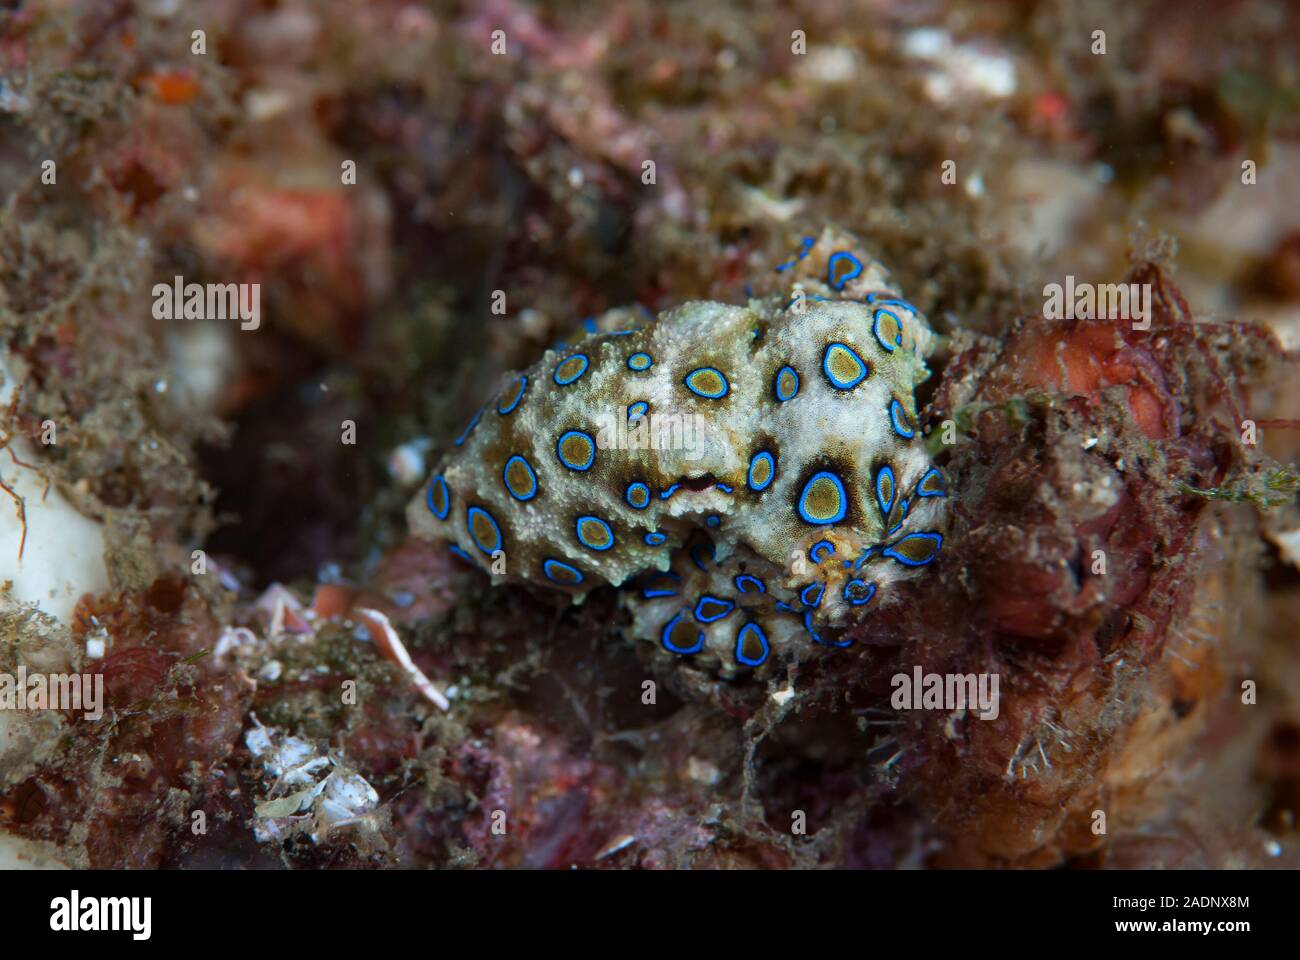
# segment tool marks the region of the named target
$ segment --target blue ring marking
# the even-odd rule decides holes
[[[456,544],[450,544],[449,549],[452,554],[476,567],[478,566],[477,561],[468,553]]]
[[[730,387],[726,376],[717,368],[705,366],[697,368],[689,372],[683,380],[684,385],[695,395],[708,399],[722,399],[728,395]],[[706,373],[713,373],[721,380],[721,386],[719,391],[711,393],[700,389],[693,385],[692,380],[698,376]]]
[[[590,364],[588,357],[584,354],[580,353],[575,353],[566,358],[556,365],[555,371],[553,373],[553,380],[556,385],[565,386],[571,384],[580,378],[587,370]],[[576,359],[581,361],[581,367],[576,374],[562,380],[560,374],[560,369]]]
[[[470,433],[479,421],[485,408],[480,407],[460,435],[454,442],[454,446],[458,447],[462,446]]]
[[[653,588],[649,586],[645,586],[642,590],[642,595],[644,599],[653,599],[665,597],[670,597],[679,595],[676,591],[664,588]]]
[[[883,551],[884,555],[889,557],[906,566],[913,567],[925,566],[934,560],[942,546],[943,540],[942,535],[936,532],[919,532],[910,534],[893,543]],[[911,540],[928,540],[934,542],[934,548],[930,555],[923,560],[917,561],[904,556],[894,548]]]
[[[801,590],[799,595],[801,603],[808,608],[816,608],[819,604],[823,596],[825,584],[822,582],[815,582],[806,586]],[[815,596],[810,600],[808,596],[809,591],[815,591]]]
[[[751,592],[748,585],[753,584],[757,587],[756,592],[763,593],[767,592],[765,583],[760,579],[754,576],[746,574],[742,574],[735,577],[734,582],[737,589],[742,593],[746,593]]]
[[[847,495],[842,481],[834,474],[828,471],[819,471],[806,482],[797,504],[797,509],[800,516],[805,522],[813,525],[820,526],[835,524],[843,520],[847,512]],[[812,517],[806,510],[805,502],[815,482],[823,478],[828,479],[834,484],[839,496],[839,504],[837,512],[832,517],[823,520]]]
[[[798,262],[805,258],[815,244],[817,238],[809,236],[804,238],[801,242],[801,246],[800,251],[794,259],[779,265],[775,268],[775,272],[781,272],[793,266]]]
[[[900,530],[906,521],[910,506],[910,500],[904,499],[901,504],[901,516],[898,523],[886,533],[886,537],[891,537],[899,530]]]
[[[690,555],[693,563],[703,572],[708,572],[707,568],[699,559],[698,552],[707,545],[698,543],[690,549]],[[707,546],[709,553],[709,560],[716,560],[716,549],[710,542]]]
[[[778,402],[784,403],[792,399],[798,394],[800,385],[800,380],[798,372],[791,365],[785,365],[779,369],[774,380],[773,386],[775,395]],[[794,379],[794,385],[792,390],[787,394],[783,394],[781,387],[782,376],[788,372]]]
[[[870,547],[865,549],[853,564],[853,569],[859,570],[878,548],[876,547]]]
[[[840,251],[832,254],[828,260],[828,267],[827,282],[836,291],[842,291],[847,282],[861,274],[863,270],[863,264],[852,252]],[[837,279],[837,265],[847,259],[851,264]]]
[[[651,491],[647,484],[640,481],[634,481],[625,490],[625,501],[636,510],[645,510],[650,501]]]
[[[664,544],[667,540],[666,534],[656,531],[645,534],[643,539],[646,544],[652,546],[658,546]]]
[[[737,662],[745,666],[755,667],[760,666],[766,661],[770,652],[770,644],[760,625],[752,621],[743,625],[737,633],[736,643],[734,656]],[[751,632],[756,635],[762,651],[758,657],[751,659],[744,654],[748,636]]]
[[[563,585],[573,585],[583,582],[585,576],[574,566],[552,558],[543,561],[543,572],[548,580]],[[558,573],[568,575],[569,579],[564,579],[556,574]]]
[[[875,491],[877,500],[882,516],[887,520],[893,507],[894,502],[897,495],[897,489],[895,477],[891,467],[886,464],[881,467],[877,473],[875,484]],[[887,481],[889,488],[889,497],[884,496],[883,484]]]
[[[829,557],[835,555],[836,551],[835,545],[829,540],[823,539],[814,544],[809,551],[809,560],[815,564],[819,564]]]
[[[715,622],[728,616],[734,609],[736,605],[733,601],[705,594],[700,596],[694,609],[693,616],[698,622],[706,624]],[[724,609],[720,612],[709,615],[703,612],[705,604],[714,604]]]
[[[793,608],[783,601],[776,601],[775,608],[784,612],[793,612]]]
[[[747,484],[752,491],[761,492],[771,485],[775,478],[776,462],[772,454],[767,451],[759,451],[751,460],[747,475]],[[767,480],[760,485],[756,485],[753,478],[756,464],[764,459],[769,465],[769,475]]]
[[[653,364],[653,359],[648,353],[642,352],[638,352],[629,356],[626,362],[628,369],[637,372],[642,372],[649,369]]]
[[[719,482],[715,484],[717,489],[725,493],[730,494],[734,492],[733,488],[727,484]]]
[[[711,514],[706,519],[706,526],[713,528],[718,528],[721,524],[721,517],[716,514]]]
[[[892,312],[883,308],[876,310],[873,316],[873,333],[882,348],[887,352],[892,353],[898,347],[902,345],[902,334],[903,326],[901,320]],[[897,325],[898,331],[893,343],[888,342],[881,332],[880,325],[882,315],[892,318]]]
[[[931,467],[922,477],[918,482],[916,488],[916,492],[919,497],[947,497],[946,484],[946,479],[940,470],[935,467]],[[925,488],[927,483],[933,475],[939,484],[939,489],[935,491],[931,491],[927,492]]]
[[[681,486],[679,483],[674,483],[660,493],[661,499],[666,500]]]
[[[490,555],[502,547],[502,537],[500,528],[496,520],[484,508],[473,506],[466,511],[466,527],[473,544],[484,553]],[[484,545],[479,539],[474,530],[474,519],[479,516],[483,517],[492,528],[495,535],[495,544],[489,547]]]
[[[919,311],[910,303],[904,300],[893,298],[877,299],[878,294],[874,293],[868,293],[864,301],[869,305],[882,304],[888,306],[901,307],[907,310],[913,314],[919,316]]]
[[[869,365],[859,356],[855,350],[844,343],[836,341],[827,345],[823,355],[822,367],[824,375],[833,387],[840,390],[846,390],[851,389],[866,379],[870,372]],[[846,380],[840,380],[832,372],[830,368],[830,359],[832,354],[837,348],[847,353],[858,366],[858,372],[856,376]]]
[[[589,316],[582,321],[584,330],[589,334],[595,334],[597,331],[597,325],[594,317]]]
[[[588,434],[582,431],[574,430],[566,430],[558,439],[556,445],[557,458],[568,469],[581,472],[589,470],[594,462],[596,450],[595,440]],[[586,440],[590,446],[590,455],[584,464],[572,463],[565,460],[562,450],[565,440],[572,436],[579,436]]]
[[[513,455],[507,460],[503,470],[503,483],[510,495],[515,499],[522,502],[531,499],[536,495],[538,487],[536,473],[525,458],[519,455]],[[525,495],[518,494],[511,486],[509,480],[510,465],[517,461],[524,467],[531,481],[531,487]]]
[[[843,599],[853,606],[861,606],[866,604],[874,597],[877,588],[875,583],[871,583],[858,578],[847,581],[843,590]],[[865,596],[857,599],[853,596],[859,591],[854,590],[855,586],[866,587]]]
[[[598,517],[590,515],[584,515],[577,518],[575,525],[575,532],[578,540],[585,548],[599,552],[609,551],[615,544],[614,534],[608,522]],[[603,546],[588,542],[583,532],[583,526],[588,523],[594,523],[601,527],[608,538],[607,542]]]
[[[451,498],[449,489],[445,479],[442,475],[437,475],[430,483],[426,499],[428,507],[438,520],[446,520],[449,514],[451,506]],[[434,502],[434,494],[435,488],[441,493],[444,505],[440,512]]]
[[[648,402],[644,401],[639,401],[632,404],[627,408],[628,414],[628,422],[631,423],[645,416],[648,411]]]
[[[831,641],[823,639],[812,626],[812,612],[809,611],[804,614],[804,626],[806,630],[810,635],[814,642],[820,645],[841,648],[846,648],[852,645],[852,639],[840,641]]]
[[[911,424],[901,403],[896,398],[891,400],[889,411],[891,422],[896,434],[905,439],[912,439],[915,435],[915,429]]]
[[[522,400],[526,392],[529,378],[525,375],[520,375],[519,379],[514,382],[519,385],[519,392],[513,401],[507,406],[503,407],[498,405],[497,410],[498,414],[504,416],[513,412]]]
[[[666,623],[661,631],[661,643],[665,649],[672,653],[680,655],[691,655],[697,653],[703,648],[705,637],[704,631],[698,631],[695,644],[691,647],[681,648],[671,644],[671,634],[684,615],[684,611],[677,614]]]

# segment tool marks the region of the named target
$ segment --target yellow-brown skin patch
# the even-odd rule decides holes
[[[857,379],[867,372],[862,363],[847,350],[840,346],[835,345],[828,348],[827,357],[827,366],[836,381],[840,383],[846,383]]]
[[[839,512],[843,503],[840,491],[830,479],[825,477],[817,477],[808,486],[803,503],[805,511],[814,519],[819,521],[831,518]]]

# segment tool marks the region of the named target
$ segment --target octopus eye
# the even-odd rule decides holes
[[[698,653],[703,647],[705,639],[704,632],[683,621],[684,612],[679,612],[665,624],[661,632],[661,642],[664,648],[672,653],[680,655],[692,655]],[[693,639],[690,635],[693,631],[695,635]]]
[[[700,367],[688,373],[684,379],[684,383],[689,390],[696,395],[708,399],[720,399],[728,395],[729,389],[729,384],[724,374],[715,368],[711,367]]]
[[[491,554],[502,548],[502,536],[500,528],[496,520],[484,508],[474,506],[469,508],[466,515],[467,529],[471,539],[476,547],[485,554]]]
[[[584,354],[579,353],[571,356],[562,361],[555,369],[553,379],[556,385],[567,386],[578,380],[587,371],[589,364],[589,358]]]
[[[883,554],[907,566],[923,566],[933,561],[941,548],[943,540],[942,535],[936,532],[920,532],[907,535],[885,549]]]
[[[762,665],[768,657],[770,652],[770,646],[766,635],[760,626],[756,623],[751,621],[744,624],[737,633],[734,656],[737,662],[745,666],[756,667]]]
[[[847,497],[843,483],[835,474],[827,471],[819,471],[805,485],[797,503],[797,510],[804,522],[814,525],[828,525],[840,522],[847,514]]]
[[[823,371],[833,387],[840,390],[852,389],[869,375],[869,365],[850,347],[840,342],[833,342],[826,347],[823,358]]]
[[[842,291],[846,283],[862,273],[863,266],[860,260],[852,253],[845,251],[840,251],[832,254],[828,260],[827,282],[835,291]]]

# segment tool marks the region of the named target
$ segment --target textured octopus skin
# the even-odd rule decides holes
[[[929,375],[923,359],[933,339],[924,318],[890,286],[884,267],[853,254],[842,237],[829,230],[776,270],[786,290],[737,306],[714,302],[688,302],[649,321],[628,310],[612,311],[587,326],[596,332],[547,353],[527,371],[504,376],[407,509],[412,530],[424,539],[448,541],[453,552],[491,574],[494,583],[523,582],[581,596],[599,585],[621,586],[635,636],[729,676],[760,668],[814,645],[840,647],[842,630],[889,601],[889,584],[918,574],[940,551],[946,518],[947,481],[925,452],[913,389]]]

